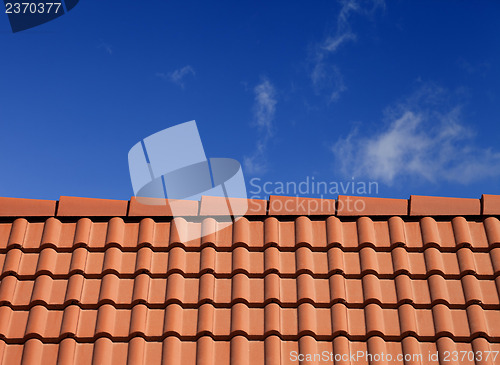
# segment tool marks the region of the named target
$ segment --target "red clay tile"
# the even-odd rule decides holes
[[[481,205],[479,199],[454,198],[422,196],[412,195],[410,198],[410,216],[436,216],[471,215],[481,215]]]
[[[172,217],[175,210],[176,216],[198,216],[199,202],[197,201],[181,200],[172,200],[141,197],[132,197],[130,200],[130,204],[128,214],[129,216],[138,217],[154,217],[165,216]],[[171,209],[173,205],[175,209]]]
[[[234,198],[230,198],[207,196],[202,196],[200,203],[200,216],[212,216],[225,215],[238,216],[245,215],[249,216],[254,215],[266,215],[267,209],[267,200]]]
[[[85,216],[89,217],[96,216],[127,216],[128,201],[103,199],[71,197],[61,196],[59,202],[57,212],[57,216],[67,216],[78,217]]]
[[[21,217],[44,216],[54,216],[56,208],[56,201],[50,200],[23,199],[19,198],[12,198],[0,197],[0,217]]]
[[[306,198],[277,196],[271,195],[269,202],[269,215],[323,215],[335,215],[335,205],[336,201],[332,199]]]
[[[482,209],[481,214],[484,215],[500,215],[500,196],[498,195],[483,194],[481,198],[481,203]]]
[[[408,213],[408,200],[404,199],[398,199],[378,198],[355,196],[349,196],[339,195],[338,199],[337,212],[337,216],[406,216]]]

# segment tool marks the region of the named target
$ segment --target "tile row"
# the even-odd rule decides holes
[[[67,279],[54,279],[47,275],[40,275],[34,280],[18,280],[14,275],[5,276],[0,283],[0,305],[7,305],[17,309],[27,309],[40,304],[57,310],[76,303],[81,307],[94,309],[103,304],[112,304],[121,308],[129,308],[138,303],[143,303],[152,308],[164,308],[166,304],[179,303],[186,307],[198,307],[204,303],[213,303],[218,307],[228,307],[238,302],[246,303],[252,307],[262,307],[266,304],[273,302],[286,307],[295,307],[299,304],[309,302],[321,307],[327,307],[338,302],[345,303],[351,308],[362,307],[370,303],[377,303],[387,308],[395,308],[402,304],[409,303],[418,308],[429,308],[433,305],[441,303],[451,308],[463,308],[474,303],[488,309],[500,309],[500,276],[493,280],[480,280],[472,275],[466,275],[460,279],[446,279],[439,275],[432,275],[426,279],[412,279],[403,273],[394,279],[381,279],[370,273],[359,279],[348,279],[337,273],[326,279],[314,278],[308,274],[302,274],[293,279],[281,278],[276,273],[271,273],[262,278],[250,278],[245,274],[237,274],[230,278],[218,278],[207,272],[199,278],[186,278],[176,272],[165,278],[153,278],[143,273],[132,279],[120,278],[113,274],[107,274],[101,279],[90,279],[76,273]]]
[[[296,196],[270,196],[269,200],[228,198],[203,196],[200,201],[154,199],[141,197],[132,197],[129,201],[61,196],[58,202],[51,200],[44,200],[9,198],[0,197],[0,216],[136,216],[172,216],[175,208],[176,215],[185,216],[192,216],[221,215],[228,214],[228,210],[240,212],[246,215],[333,215],[346,216],[379,215],[385,216],[400,215],[420,216],[425,215],[500,215],[500,196],[483,194],[481,199],[434,197],[411,195],[409,199],[394,199],[339,195],[337,200],[321,198],[304,198]],[[318,185],[317,189],[322,190]]]
[[[396,246],[405,246],[416,249],[432,245],[451,250],[465,246],[484,250],[493,245],[500,246],[500,221],[494,217],[488,217],[483,221],[467,220],[462,217],[456,217],[449,221],[438,221],[431,217],[424,217],[416,221],[405,221],[399,217],[392,217],[387,220],[377,221],[367,217],[359,217],[355,221],[343,220],[333,216],[316,220],[301,216],[292,221],[281,221],[272,216],[260,221],[251,221],[243,217],[234,223],[207,218],[200,222],[194,222],[181,218],[175,218],[170,222],[156,222],[150,218],[145,218],[138,222],[125,222],[122,218],[116,217],[106,221],[93,221],[88,218],[81,218],[74,222],[64,222],[52,217],[43,222],[31,222],[21,217],[10,223],[0,223],[0,251],[16,245],[26,250],[37,250],[44,246],[49,245],[65,250],[81,245],[96,249],[101,249],[108,245],[117,245],[127,249],[133,249],[142,245],[149,245],[158,250],[163,250],[174,244],[180,244],[194,249],[211,244],[219,248],[231,249],[234,245],[242,245],[257,249],[271,245],[291,249],[299,245],[309,246],[315,249],[324,249],[331,246],[339,246],[348,249],[355,249],[363,245],[370,245],[384,250]],[[192,236],[197,238],[185,240]]]
[[[131,309],[120,309],[106,303],[97,309],[83,309],[73,304],[62,310],[50,310],[40,304],[28,310],[14,310],[7,306],[0,306],[0,337],[14,343],[23,342],[30,338],[38,338],[46,342],[58,341],[66,337],[74,337],[81,341],[92,341],[99,336],[125,340],[138,336],[159,340],[171,334],[190,341],[207,334],[219,340],[227,340],[240,334],[254,340],[261,340],[270,335],[277,335],[284,339],[295,340],[304,335],[310,335],[320,340],[330,340],[337,335],[344,335],[353,340],[364,340],[375,335],[397,342],[409,334],[427,342],[443,335],[463,342],[479,336],[487,338],[493,342],[500,342],[500,310],[485,310],[475,303],[465,309],[449,309],[445,304],[436,304],[430,309],[419,309],[405,303],[396,309],[383,308],[373,302],[364,308],[348,308],[344,303],[337,303],[328,308],[318,308],[309,303],[303,303],[294,308],[284,308],[276,303],[269,303],[263,308],[252,308],[243,303],[237,303],[228,308],[217,308],[208,302],[197,308],[183,308],[178,304],[168,304],[165,309],[152,309],[143,304],[134,305]]]
[[[128,342],[117,342],[105,337],[99,338],[93,343],[83,343],[67,338],[58,343],[43,343],[34,337],[23,344],[7,344],[0,339],[0,365],[30,364],[28,365],[63,364],[95,365],[102,364],[129,365],[170,365],[174,364],[193,365],[317,365],[366,365],[370,364],[385,365],[415,365],[443,363],[453,365],[493,365],[499,362],[500,343],[490,343],[484,338],[473,339],[470,343],[456,342],[449,338],[443,337],[434,342],[420,342],[412,337],[406,337],[400,342],[387,341],[377,336],[369,338],[366,342],[353,341],[341,336],[337,337],[332,341],[318,341],[309,336],[303,336],[297,341],[284,341],[276,336],[269,336],[263,341],[253,341],[239,335],[228,341],[214,341],[210,336],[204,336],[195,341],[182,341],[175,337],[168,337],[161,341],[148,341],[140,337],[135,337]],[[458,361],[452,361],[456,351]]]
[[[383,278],[392,278],[401,273],[407,273],[413,278],[425,278],[434,274],[439,274],[448,278],[458,278],[467,274],[473,274],[480,278],[492,279],[500,274],[500,247],[493,248],[488,252],[477,252],[465,247],[455,252],[443,252],[433,246],[416,252],[400,247],[396,247],[389,251],[377,251],[371,247],[364,247],[357,251],[344,251],[338,247],[329,248],[326,252],[316,252],[307,247],[300,247],[293,251],[281,251],[275,247],[268,247],[260,251],[250,251],[245,247],[239,246],[230,251],[219,251],[209,245],[198,251],[187,251],[181,247],[173,247],[168,251],[154,251],[149,247],[142,247],[135,251],[124,251],[112,245],[103,252],[90,251],[83,247],[79,247],[69,252],[59,252],[51,247],[47,247],[36,253],[25,252],[17,248],[12,248],[0,256],[0,278],[11,274],[23,279],[45,274],[55,277],[60,277],[75,273],[82,273],[87,277],[101,277],[108,273],[115,273],[123,277],[131,277],[143,272],[149,273],[153,276],[164,276],[175,272],[197,277],[206,272],[213,272],[219,277],[229,277],[238,273],[245,273],[254,277],[273,272],[279,273],[281,277],[297,276],[302,273],[309,273],[317,277],[326,277],[336,273],[342,273],[350,277],[360,276],[371,273]]]

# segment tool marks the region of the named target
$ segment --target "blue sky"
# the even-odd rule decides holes
[[[1,165],[0,196],[51,199],[64,195],[128,200],[133,194],[126,157],[130,148],[140,140],[167,127],[196,119],[207,156],[234,158],[242,163],[250,195],[256,195],[254,186],[270,181],[269,190],[277,189],[276,182],[300,182],[310,180],[341,183],[377,181],[379,190],[371,196],[406,198],[411,194],[478,198],[484,193],[499,194],[500,172],[500,33],[498,29],[499,2],[433,1],[319,1],[307,5],[303,2],[185,2],[151,1],[146,3],[82,0],[70,13],[39,27],[13,34],[6,15],[0,16],[0,40],[2,47],[0,95],[0,161]]]

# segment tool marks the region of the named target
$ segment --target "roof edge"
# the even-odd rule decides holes
[[[271,195],[269,200],[208,197],[204,197],[199,201],[156,199],[154,203],[133,196],[130,200],[117,200],[61,196],[58,201],[4,197],[0,197],[0,217],[112,217],[173,217],[173,205],[178,216],[215,216],[226,215],[219,205],[234,207],[247,207],[245,216],[266,216],[333,215],[341,217],[378,216],[493,216],[500,215],[500,195],[483,194],[479,199],[410,195],[410,199],[402,199],[339,195],[337,199],[310,198],[295,196],[281,196]]]

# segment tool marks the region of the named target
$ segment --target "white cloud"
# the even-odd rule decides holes
[[[322,62],[318,62],[314,67],[311,74],[311,78],[316,89],[319,90],[323,89],[326,87],[328,88],[329,98],[329,102],[334,102],[338,100],[342,92],[346,91],[346,88],[342,74],[336,65],[327,65]]]
[[[244,157],[244,165],[246,170],[251,174],[260,174],[266,171],[267,165],[265,154],[269,140],[274,134],[274,120],[277,102],[275,89],[273,85],[267,78],[263,78],[261,82],[254,89],[255,98],[254,105],[254,123],[259,132],[259,139],[252,155]]]
[[[329,102],[335,102],[346,89],[343,79],[342,74],[337,66],[328,62],[328,58],[339,50],[340,46],[346,43],[351,42],[356,40],[356,34],[351,30],[350,19],[353,13],[362,14],[366,16],[372,16],[377,8],[385,8],[385,4],[384,0],[376,0],[370,1],[372,7],[368,9],[360,4],[357,0],[338,1],[341,3],[341,8],[337,16],[337,28],[335,34],[327,36],[328,37],[315,47],[315,53],[313,56],[313,64],[310,76],[314,88],[318,94],[324,92],[329,94]]]
[[[167,74],[163,73],[157,73],[156,76],[161,78],[166,79],[184,88],[185,86],[184,82],[184,78],[189,75],[195,76],[195,71],[192,66],[188,65],[186,65],[186,66],[168,73]]]
[[[98,48],[102,48],[110,55],[114,54],[113,53],[113,48],[108,44],[101,40],[101,42]]]
[[[271,136],[273,132],[273,121],[275,113],[277,103],[275,93],[275,88],[268,79],[263,79],[263,81],[254,88],[255,98],[254,112],[255,116],[255,121],[258,127],[264,129],[267,135]]]
[[[500,153],[478,145],[475,141],[475,132],[465,125],[462,118],[460,105],[447,105],[447,92],[435,87],[424,87],[404,102],[386,111],[387,124],[369,135],[361,135],[358,129],[354,129],[347,137],[338,139],[332,148],[337,165],[343,173],[353,176],[362,176],[381,181],[390,185],[405,179],[424,182],[441,182],[439,181],[466,183],[500,175]]]

